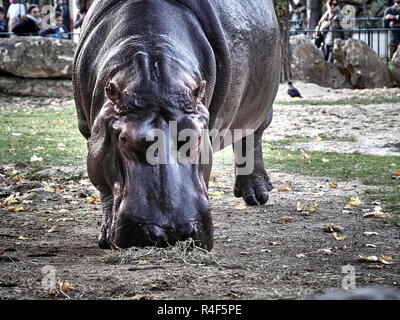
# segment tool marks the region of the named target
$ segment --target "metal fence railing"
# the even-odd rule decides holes
[[[72,40],[76,42],[80,39],[79,38],[80,33],[78,32],[68,32],[70,33],[65,33],[53,34],[50,36],[45,36],[48,37],[53,38],[57,38],[63,40]],[[17,35],[11,32],[0,32],[0,38],[8,38],[13,37],[17,38],[21,36],[23,37],[34,36],[39,36],[39,34],[27,34]]]
[[[350,19],[350,22],[352,26],[356,29],[363,29],[380,28],[383,26],[382,23],[382,17],[367,17],[365,18],[356,18]],[[293,20],[289,20],[289,28],[291,31],[295,31],[300,30],[307,28],[308,22],[307,20],[295,19],[291,19]]]
[[[390,60],[389,54],[390,55],[388,46],[389,44],[390,37],[389,33],[393,31],[400,32],[400,28],[396,29],[392,28],[391,29],[383,28],[375,28],[373,29],[355,29],[343,30],[348,36],[350,38],[363,41],[381,57],[389,66]],[[311,39],[316,30],[294,30],[296,31],[291,31],[291,35],[304,34]]]

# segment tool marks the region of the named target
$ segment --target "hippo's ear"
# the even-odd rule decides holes
[[[205,80],[202,80],[199,87],[193,90],[192,93],[196,105],[202,102],[202,100],[204,97],[205,96],[206,82]]]
[[[118,107],[122,105],[122,98],[123,94],[122,93],[113,82],[109,82],[105,89],[105,93],[107,98],[113,102]]]

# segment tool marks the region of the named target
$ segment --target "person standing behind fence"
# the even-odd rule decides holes
[[[55,12],[55,16],[52,25],[48,28],[44,30],[40,33],[41,36],[46,37],[56,38],[63,39],[68,39],[68,32],[66,27],[62,24],[63,20],[62,16],[60,12]]]
[[[0,6],[0,33],[0,38],[5,37],[7,36],[1,33],[6,33],[8,31],[6,22],[4,18],[5,18],[5,11],[4,7]]]
[[[62,14],[63,20],[63,25],[66,26],[68,32],[71,32],[71,26],[69,6],[68,5],[67,0],[58,0],[57,3],[56,7],[56,11],[60,12]]]
[[[343,14],[338,6],[338,0],[328,0],[326,4],[328,9],[322,17],[319,22],[321,32],[322,31],[328,31],[325,37],[324,42],[324,52],[325,60],[330,62],[334,62],[333,54],[333,50],[334,40],[338,38],[343,39],[343,29],[341,24],[344,18]]]
[[[8,9],[7,16],[7,17],[9,21],[8,30],[12,30],[17,24],[21,23],[26,13],[25,5],[19,0],[10,0],[10,5]]]
[[[27,14],[21,23],[17,24],[11,31],[17,35],[35,35],[39,33],[40,29],[40,25],[41,23],[39,7],[36,5],[30,5],[27,10]]]
[[[395,0],[394,5],[385,9],[383,20],[383,27],[386,28],[400,28],[400,0]],[[389,50],[390,58],[391,60],[398,47],[400,43],[400,30],[392,30],[390,33]]]

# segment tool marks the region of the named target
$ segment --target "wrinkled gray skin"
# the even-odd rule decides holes
[[[280,70],[279,30],[271,0],[100,0],[95,0],[85,19],[79,45],[75,58],[73,84],[80,131],[88,141],[88,157],[87,161],[89,178],[101,194],[104,216],[99,243],[100,247],[107,248],[113,245],[120,247],[155,245],[165,246],[190,237],[210,251],[213,244],[213,226],[208,200],[207,188],[212,164],[149,164],[144,154],[152,142],[146,141],[146,134],[152,129],[163,130],[169,142],[168,123],[172,120],[177,121],[178,132],[184,129],[194,129],[197,135],[195,150],[202,144],[210,144],[209,136],[201,137],[202,129],[255,129],[255,165],[252,174],[236,177],[234,193],[251,205],[264,204],[268,199],[268,192],[272,187],[262,159],[261,135],[272,119],[272,104],[276,95]],[[214,152],[230,143],[221,138],[221,145]],[[198,160],[205,155],[198,153],[193,156]]]

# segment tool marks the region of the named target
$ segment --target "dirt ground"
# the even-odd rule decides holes
[[[379,219],[363,219],[364,212],[372,211],[377,203],[362,203],[358,208],[347,205],[352,197],[359,197],[365,189],[375,188],[363,185],[358,181],[338,181],[330,178],[304,176],[269,170],[275,188],[270,194],[270,201],[265,206],[249,207],[231,194],[234,179],[232,166],[216,165],[213,169],[214,181],[210,187],[211,205],[215,227],[214,248],[211,253],[189,248],[187,242],[172,248],[163,249],[149,248],[120,251],[101,250],[97,246],[97,238],[100,230],[101,210],[93,188],[88,182],[85,166],[55,167],[39,172],[28,181],[24,180],[27,167],[17,167],[13,164],[0,164],[0,245],[0,299],[301,299],[348,283],[349,270],[355,271],[355,286],[384,285],[400,288],[400,226],[385,224]],[[265,138],[277,139],[285,135],[315,135],[322,133],[357,138],[354,147],[361,150],[372,141],[395,141],[398,136],[399,105],[382,104],[378,106],[277,106],[273,123]],[[323,227],[332,224],[343,227],[343,231],[336,234],[324,231]],[[382,261],[374,262],[362,261],[359,256],[377,256]],[[336,93],[346,96],[359,95],[363,93],[341,91]],[[301,148],[325,148],[322,144],[302,145]],[[291,187],[289,191],[283,191],[289,182]],[[16,202],[9,198],[10,194],[15,194]],[[399,152],[394,147],[386,152]],[[338,188],[332,188],[331,183],[336,183]],[[285,95],[281,89],[279,98]],[[400,94],[399,90],[389,94]],[[11,212],[8,206],[15,206]]]

